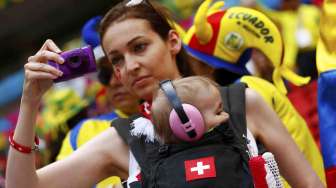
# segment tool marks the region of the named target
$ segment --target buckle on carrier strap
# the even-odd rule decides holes
[[[159,151],[159,155],[163,157],[168,156],[169,152],[169,146],[165,144],[166,145],[160,145],[159,148],[158,153]]]

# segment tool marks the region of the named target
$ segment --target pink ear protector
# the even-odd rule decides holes
[[[180,139],[184,141],[189,141],[187,142],[195,141],[202,137],[205,131],[205,127],[204,122],[202,115],[198,109],[194,106],[189,104],[182,104],[170,80],[160,81],[160,86],[171,105],[173,109],[170,114],[169,119],[170,128],[175,136]]]

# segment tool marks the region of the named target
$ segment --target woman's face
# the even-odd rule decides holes
[[[153,91],[157,88],[160,80],[169,79],[174,79],[180,77],[175,59],[176,55],[181,49],[181,42],[177,35],[174,31],[170,31],[166,41],[162,40],[158,34],[151,29],[149,22],[143,19],[127,19],[122,21],[113,23],[111,25],[107,30],[102,40],[102,44],[109,60],[113,65],[116,76],[126,88],[140,97],[146,100],[152,100]]]
[[[272,63],[264,54],[264,53],[259,50],[255,49],[254,49],[251,57],[254,63],[254,65],[259,76],[271,82],[273,81],[272,76],[274,69],[274,67]]]

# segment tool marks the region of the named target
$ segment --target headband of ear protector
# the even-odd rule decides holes
[[[174,135],[178,138],[184,141],[190,142],[195,141],[202,137],[205,131],[205,127],[203,118],[201,113],[195,106],[188,104],[182,104],[180,98],[178,97],[174,87],[171,80],[165,80],[160,82],[160,87],[164,93],[172,107],[173,108],[169,116],[169,121],[170,127]]]

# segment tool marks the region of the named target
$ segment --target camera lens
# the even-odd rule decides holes
[[[69,62],[72,63],[77,64],[75,63],[79,63],[80,59],[79,56],[73,56],[69,58]]]

